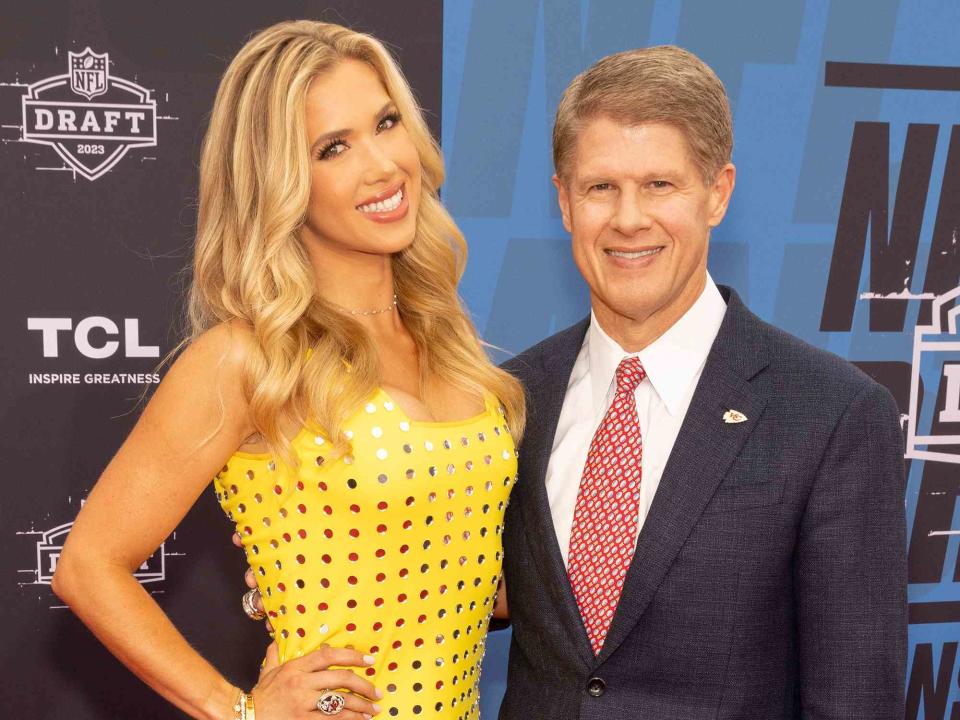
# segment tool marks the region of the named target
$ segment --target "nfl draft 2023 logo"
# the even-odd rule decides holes
[[[108,53],[98,54],[88,47],[81,53],[69,52],[68,70],[66,74],[50,77],[29,85],[22,99],[23,120],[22,141],[51,146],[69,167],[89,180],[95,180],[114,167],[132,147],[154,147],[157,143],[157,124],[156,101],[150,98],[150,91],[131,81],[110,75]]]
[[[37,564],[34,584],[50,585],[66,538],[74,523],[70,522],[41,533],[41,539],[36,542]],[[163,581],[166,576],[166,557],[165,544],[161,543],[158,549],[145,560],[133,574],[136,579],[142,584]]]
[[[17,585],[25,591],[38,589],[38,586],[50,586],[60,558],[66,539],[74,524],[70,521],[45,530],[38,530],[32,525],[30,529],[16,532],[16,535],[34,538],[31,566],[16,570],[23,578]],[[184,552],[173,552],[168,549],[169,543],[177,540],[175,531],[133,572],[133,576],[139,583],[149,586],[148,590],[151,594],[162,593],[164,589],[163,583],[167,578],[169,557],[184,557]],[[61,609],[65,608],[55,596],[47,592],[39,592],[36,596],[41,603],[50,603],[50,609]]]

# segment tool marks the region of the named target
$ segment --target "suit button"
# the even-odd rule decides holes
[[[594,677],[589,680],[586,688],[589,695],[593,697],[599,697],[604,694],[606,685],[604,681],[600,678]]]

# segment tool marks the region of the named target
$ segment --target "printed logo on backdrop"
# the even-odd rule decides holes
[[[860,297],[869,301],[869,332],[904,332],[909,301],[920,300],[918,324],[929,324],[933,300],[953,290],[960,278],[960,125],[952,125],[941,187],[930,187],[940,128],[936,123],[908,123],[898,178],[891,178],[890,122],[858,121],[854,126],[833,251],[819,329],[829,332],[851,332],[861,272],[869,253],[869,292]],[[838,62],[826,62],[825,85],[833,87],[939,91],[960,91],[960,67],[947,67]],[[923,220],[928,202],[937,203],[921,291],[913,292]],[[894,204],[890,207],[891,179],[895,181]]]
[[[872,363],[883,366],[888,377],[880,378],[908,411],[901,416],[906,426],[905,458],[909,468],[908,500],[915,499],[908,554],[911,655],[906,687],[906,719],[960,717],[960,700],[951,699],[951,687],[958,673],[958,646],[953,628],[960,620],[960,556],[956,555],[957,503],[960,493],[960,301],[960,124],[951,125],[941,186],[931,183],[941,126],[925,122],[908,123],[902,153],[891,150],[891,127],[889,122],[859,121],[854,125],[820,327],[823,332],[852,332],[857,299],[869,304],[869,333],[906,333],[913,323],[910,362]],[[960,92],[960,67],[827,62],[824,83],[833,87]],[[918,257],[928,202],[937,204],[926,258]],[[870,292],[858,294],[863,267],[867,266]],[[890,173],[897,155],[901,157],[897,178]],[[924,268],[924,277],[916,277],[918,267]]]
[[[58,364],[81,358],[99,360],[116,359],[160,358],[160,349],[158,345],[145,344],[141,339],[139,318],[126,318],[120,323],[103,316],[90,316],[75,321],[66,317],[28,317],[26,324],[28,332],[37,333],[39,342],[35,345],[44,358],[55,358]],[[156,384],[161,381],[157,372],[76,372],[67,367],[60,366],[51,371],[38,369],[27,376],[28,384],[49,385],[75,385]]]
[[[32,547],[34,566],[18,570],[19,574],[24,577],[17,585],[26,590],[50,585],[68,534],[73,526],[73,520],[44,530],[34,529],[16,532],[18,536],[28,537],[35,540]],[[151,594],[163,593],[163,583],[167,577],[167,562],[169,557],[183,557],[185,553],[168,551],[167,546],[170,541],[176,541],[175,531],[167,541],[161,544],[155,552],[146,559],[134,573],[134,577],[143,585],[148,585]],[[50,603],[50,609],[59,609],[64,607],[52,593],[46,591],[37,596],[41,601]]]
[[[21,141],[50,146],[71,170],[89,180],[96,180],[114,168],[132,148],[152,147],[157,145],[157,123],[158,119],[156,102],[151,96],[151,91],[132,81],[112,74],[108,53],[98,53],[89,47],[82,52],[68,52],[66,73],[46,78],[28,85],[22,100]]]
[[[907,438],[906,457],[910,458],[960,464],[960,335],[957,321],[960,314],[960,286],[934,300],[932,308],[932,322],[928,325],[918,325],[915,331],[911,380],[910,407]],[[920,395],[922,370],[939,379],[940,391],[927,423],[923,423],[924,416]],[[927,425],[930,429],[925,433],[922,425]]]

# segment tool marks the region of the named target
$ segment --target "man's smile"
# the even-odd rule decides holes
[[[604,249],[604,253],[610,256],[628,259],[635,259],[652,256],[664,249],[664,245],[651,248],[636,250],[622,250],[610,248]]]

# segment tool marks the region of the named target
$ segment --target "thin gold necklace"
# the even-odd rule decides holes
[[[333,302],[330,303],[339,310],[352,316],[370,316],[392,311],[397,307],[397,296],[394,292],[392,303],[390,305],[384,308],[371,310],[362,310],[350,309]]]

